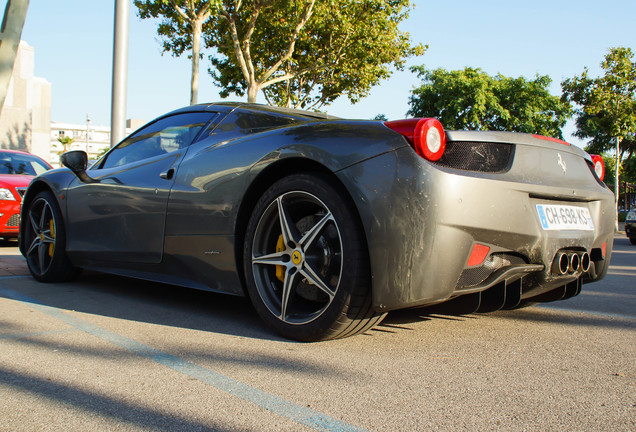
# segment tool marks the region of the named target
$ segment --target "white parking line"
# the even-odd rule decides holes
[[[86,333],[126,349],[131,352],[214,387],[234,396],[318,431],[349,432],[365,432],[366,430],[349,424],[311,409],[250,386],[214,371],[189,362],[179,357],[164,352],[91,323],[73,315],[66,313],[61,309],[46,305],[21,293],[8,288],[0,287],[0,295],[23,303],[27,303],[35,309]]]

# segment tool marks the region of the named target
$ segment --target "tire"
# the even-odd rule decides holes
[[[255,308],[263,320],[276,331],[287,338],[303,341],[317,341],[351,336],[365,331],[379,323],[385,314],[377,314],[372,306],[369,259],[365,239],[354,209],[341,194],[337,186],[317,175],[299,174],[286,177],[273,184],[259,199],[248,222],[244,251],[244,268],[248,293]]]
[[[58,203],[50,191],[41,191],[31,202],[26,213],[28,220],[25,224],[23,236],[27,265],[32,276],[40,282],[58,282],[71,280],[77,275],[78,271],[71,263],[66,253],[66,243],[65,229]]]
[[[631,244],[634,245],[636,245],[636,237],[630,237],[629,239]]]

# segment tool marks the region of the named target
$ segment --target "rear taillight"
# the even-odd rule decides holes
[[[444,152],[446,141],[446,136],[443,128],[441,124],[437,119],[431,118],[416,118],[391,121],[384,122],[386,126],[406,137],[419,155],[424,158],[431,161],[436,161],[440,159]]]
[[[601,181],[603,181],[605,172],[605,168],[603,158],[599,155],[590,155],[594,166],[594,170],[596,174]]]

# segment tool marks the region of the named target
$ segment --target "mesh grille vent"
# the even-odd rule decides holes
[[[502,173],[508,171],[510,168],[514,153],[514,145],[502,143],[472,142],[462,141],[450,141],[446,143],[446,148],[441,159],[434,163],[438,165],[461,170],[494,173]]]
[[[20,222],[20,215],[18,214],[13,214],[15,215],[11,216],[9,220],[7,221],[6,226],[16,227],[19,226]]]
[[[519,265],[526,264],[526,261],[520,256],[508,253],[492,253],[486,260],[482,266],[465,269],[462,273],[457,284],[457,289],[468,288],[472,287],[481,283],[489,277],[493,273],[499,269],[513,265]]]

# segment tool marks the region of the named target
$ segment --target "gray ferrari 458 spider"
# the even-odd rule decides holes
[[[611,254],[615,216],[614,198],[595,171],[595,160],[582,150],[559,140],[534,135],[500,132],[445,131],[436,119],[411,119],[385,122],[340,119],[316,113],[237,103],[190,106],[164,115],[133,133],[88,168],[86,153],[74,150],[62,156],[63,167],[35,177],[23,199],[20,249],[34,278],[44,282],[68,281],[82,268],[236,295],[248,295],[260,317],[284,337],[311,342],[361,333],[380,322],[388,311],[452,302],[466,312],[516,308],[529,302],[564,299],[579,294],[583,283],[599,280],[606,274]]]

